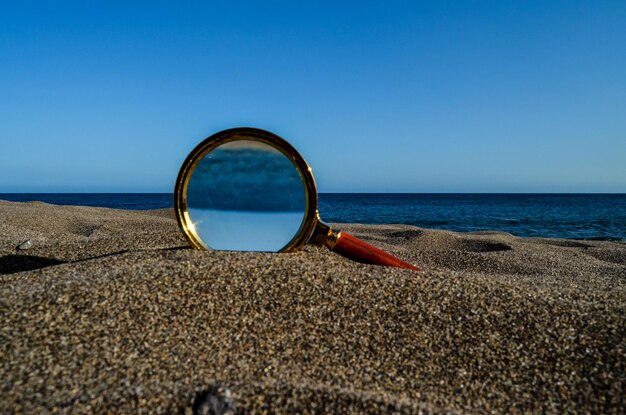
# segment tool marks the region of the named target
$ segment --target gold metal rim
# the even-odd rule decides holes
[[[176,181],[174,195],[174,207],[177,219],[178,225],[193,247],[197,249],[209,249],[198,235],[189,216],[187,204],[187,187],[192,174],[199,162],[208,152],[225,143],[242,139],[261,142],[270,145],[280,151],[292,161],[297,168],[305,184],[306,202],[304,219],[297,233],[291,241],[278,252],[288,252],[297,250],[307,242],[312,234],[318,220],[317,209],[318,199],[315,181],[311,169],[302,156],[287,141],[272,133],[261,129],[246,127],[240,127],[221,131],[207,138],[195,147],[185,160],[180,170]]]

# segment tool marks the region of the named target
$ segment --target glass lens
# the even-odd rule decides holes
[[[257,251],[277,252],[286,247],[297,234],[305,218],[307,192],[305,185],[296,165],[282,152],[267,144],[251,140],[238,140],[221,145],[206,154],[193,171],[188,184],[187,195],[187,209],[196,232],[207,248],[218,250]]]

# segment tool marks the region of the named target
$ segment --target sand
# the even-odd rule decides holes
[[[206,413],[211,406],[222,412],[281,413],[508,413],[535,412],[624,413],[626,409],[626,246],[619,243],[517,238],[509,234],[490,232],[464,234],[398,225],[347,225],[337,226],[426,269],[423,273],[354,263],[322,248],[310,247],[292,254],[205,252],[189,249],[170,211],[133,211],[0,201],[0,413]],[[15,249],[25,239],[34,242],[30,250]]]

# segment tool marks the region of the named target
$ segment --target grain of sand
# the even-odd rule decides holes
[[[534,412],[625,413],[626,404],[626,246],[618,243],[518,238],[508,234],[491,232],[463,234],[398,225],[343,225],[345,230],[424,268],[424,273],[354,263],[316,246],[291,254],[204,252],[189,249],[169,210],[143,212],[0,201],[0,413],[200,413],[209,396],[242,413],[507,413]],[[25,239],[34,242],[29,250],[15,249]],[[229,401],[215,391],[219,387],[230,392]]]

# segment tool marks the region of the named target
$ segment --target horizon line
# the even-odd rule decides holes
[[[408,195],[413,194],[436,195],[468,194],[477,195],[495,195],[499,194],[504,195],[535,195],[539,194],[552,195],[591,195],[595,194],[600,195],[626,195],[626,192],[361,192],[347,191],[345,192],[318,192],[318,194],[345,194],[366,195],[381,194]],[[146,194],[163,195],[173,195],[175,192],[0,192],[0,195],[52,195],[56,194],[61,195],[115,195],[119,194],[134,195]]]

